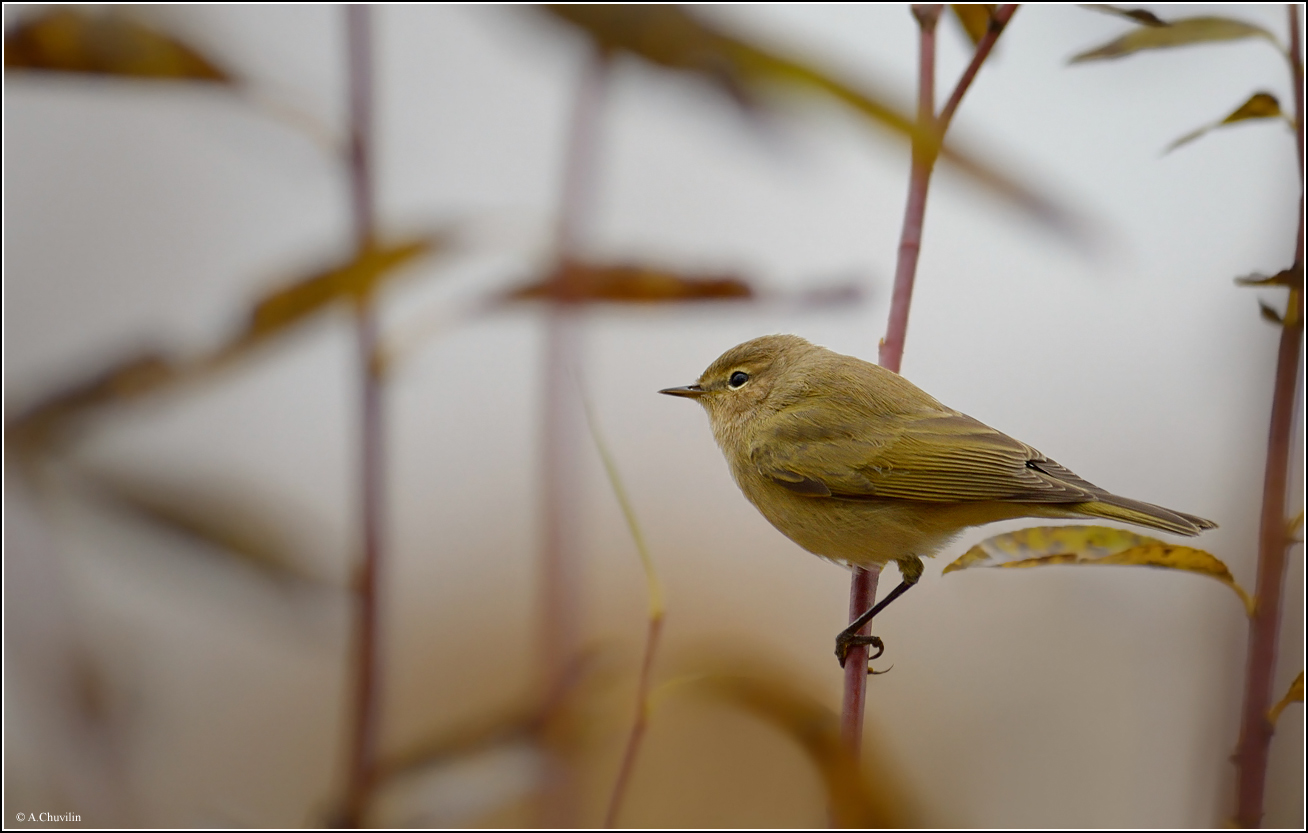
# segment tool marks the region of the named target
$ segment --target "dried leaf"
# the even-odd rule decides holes
[[[789,685],[785,673],[778,671],[770,675],[729,676],[715,673],[695,681],[695,688],[725,702],[743,708],[766,721],[794,740],[808,755],[822,777],[831,811],[833,826],[844,828],[891,828],[912,826],[904,798],[880,777],[868,778],[869,774],[841,740],[839,718],[835,712]]]
[[[52,440],[66,429],[72,420],[102,406],[125,402],[155,390],[179,379],[183,374],[178,364],[158,350],[147,350],[114,363],[102,370],[48,395],[25,408],[6,423],[6,439],[21,446],[40,447]]]
[[[1279,326],[1285,326],[1285,321],[1281,314],[1264,301],[1260,300],[1259,303],[1260,313],[1260,317],[1264,320]]]
[[[515,705],[483,719],[465,722],[447,734],[411,745],[378,761],[375,777],[379,783],[417,771],[481,753],[493,748],[534,738],[541,730],[545,717],[539,705],[528,707]]]
[[[881,96],[858,89],[821,70],[721,32],[677,6],[652,4],[580,4],[544,6],[547,12],[583,30],[603,53],[626,52],[668,69],[692,73],[720,89],[742,104],[754,105],[758,91],[771,86],[785,86],[834,98],[875,124],[904,135],[990,189],[1023,207],[1029,214],[1065,232],[1071,232],[1073,224],[1066,212],[1010,177],[969,156],[943,145],[934,130],[922,127]]]
[[[1301,286],[1303,282],[1303,267],[1291,267],[1269,277],[1256,273],[1234,279],[1236,284],[1242,286],[1284,286],[1294,288]]]
[[[303,321],[337,301],[349,299],[357,302],[369,296],[382,281],[403,265],[444,245],[444,238],[440,236],[427,236],[384,248],[370,248],[357,255],[353,260],[323,272],[295,280],[264,295],[253,307],[248,324],[219,354],[222,359],[242,351],[268,337]]]
[[[1267,30],[1259,26],[1230,18],[1205,16],[1168,21],[1165,25],[1147,24],[1103,45],[1074,56],[1070,62],[1076,63],[1120,57],[1144,50],[1184,46],[1202,43],[1231,41],[1254,37],[1266,39],[1280,50],[1280,45],[1275,36]]]
[[[1264,91],[1260,91],[1251,96],[1248,100],[1224,119],[1221,123],[1228,124],[1248,119],[1280,117],[1282,113],[1278,101],[1274,95]]]
[[[657,303],[752,298],[755,292],[746,282],[735,276],[722,274],[689,274],[635,264],[596,264],[573,262],[536,282],[510,291],[506,297],[511,300],[541,299],[556,296],[561,300],[578,302]]]
[[[4,64],[6,69],[35,70],[124,77],[233,83],[233,78],[197,50],[180,41],[117,12],[89,11],[60,6],[17,26],[4,37]]]
[[[1252,119],[1284,118],[1277,99],[1272,94],[1265,92],[1257,92],[1224,119],[1199,128],[1179,138],[1169,145],[1165,152],[1170,152],[1201,137],[1209,132],[1222,126]]]
[[[950,4],[951,10],[974,46],[983,38],[990,28],[993,12],[998,4]]]
[[[1149,11],[1142,9],[1126,9],[1115,6],[1103,4],[1083,4],[1083,8],[1102,12],[1126,18],[1145,26],[1161,27],[1170,25]]]
[[[1279,719],[1281,713],[1292,703],[1296,702],[1303,703],[1305,698],[1304,689],[1304,671],[1301,671],[1292,683],[1283,698],[1274,705],[1268,712],[1268,720],[1274,727]]]
[[[582,4],[545,6],[546,11],[586,32],[600,49],[609,52],[625,51],[668,69],[692,72],[720,87],[736,99],[748,102],[758,83],[786,82],[832,94],[882,126],[935,145],[936,138],[917,128],[915,121],[880,99],[855,90],[821,72],[725,34],[677,6],[657,4]]]
[[[97,496],[108,505],[154,525],[201,541],[254,567],[262,574],[282,584],[321,584],[321,580],[298,565],[297,548],[285,529],[285,506],[275,512],[267,499],[244,488],[219,488],[212,483],[150,480],[139,476],[115,476],[100,474],[92,476],[91,484]]]
[[[1152,567],[1187,571],[1212,578],[1230,587],[1241,599],[1250,615],[1253,611],[1253,599],[1235,581],[1226,565],[1208,552],[1189,547],[1174,545],[1125,530],[1110,527],[1074,525],[1030,528],[989,538],[970,549],[944,569],[944,573],[977,567],[1021,568],[1052,565],[1119,565]]]

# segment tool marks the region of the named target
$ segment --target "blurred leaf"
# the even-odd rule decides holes
[[[1278,100],[1272,94],[1265,92],[1257,92],[1223,120],[1204,126],[1181,137],[1169,145],[1166,152],[1174,150],[1205,135],[1209,132],[1222,126],[1252,119],[1278,118],[1284,119]]]
[[[1271,93],[1263,92],[1258,92],[1253,95],[1243,104],[1224,119],[1221,123],[1228,124],[1248,119],[1278,117],[1282,115],[1278,100]]]
[[[142,24],[116,11],[91,11],[59,6],[16,26],[6,34],[4,44],[4,64],[6,69],[35,70],[125,77],[232,83],[233,79],[197,50],[178,40]]]
[[[443,247],[446,241],[443,235],[432,235],[404,242],[384,248],[369,248],[350,261],[325,271],[292,281],[266,294],[254,304],[247,327],[218,354],[222,359],[233,355],[320,312],[336,301],[349,299],[357,303],[368,296],[397,269],[418,257]]]
[[[796,742],[806,753],[821,775],[827,794],[833,826],[844,828],[896,828],[910,826],[906,800],[881,779],[871,778],[841,740],[839,716],[835,712],[794,688],[785,673],[778,670],[773,674],[744,676],[710,675],[695,682],[696,688],[722,701],[744,709],[769,723]]]
[[[600,49],[610,52],[626,51],[666,68],[697,73],[738,99],[748,102],[752,84],[774,82],[787,82],[836,96],[872,120],[901,133],[935,144],[935,138],[916,128],[915,121],[880,99],[858,92],[822,72],[727,35],[700,20],[678,6],[659,4],[581,4],[544,6],[548,12],[584,30]]]
[[[944,569],[944,573],[976,567],[1021,568],[1052,565],[1126,565],[1182,570],[1213,578],[1231,588],[1241,599],[1251,616],[1254,601],[1235,581],[1225,564],[1207,551],[1171,544],[1124,530],[1110,527],[1078,525],[1030,528],[988,538],[969,550]]]
[[[1264,320],[1279,326],[1284,326],[1285,322],[1281,314],[1264,301],[1260,300],[1259,303],[1260,313],[1260,317]]]
[[[1268,711],[1268,720],[1274,727],[1279,719],[1281,713],[1292,703],[1296,702],[1303,703],[1305,698],[1304,689],[1304,671],[1301,671],[1292,683],[1283,698]]]
[[[286,506],[271,506],[262,495],[256,496],[248,489],[220,489],[211,483],[150,480],[139,476],[129,477],[98,474],[91,477],[91,483],[98,497],[108,505],[156,526],[201,541],[254,567],[262,574],[282,584],[322,584],[322,580],[298,566],[297,549],[285,529]]]
[[[1076,63],[1120,57],[1144,50],[1184,46],[1205,43],[1231,41],[1254,37],[1266,39],[1280,50],[1280,44],[1272,33],[1260,26],[1229,18],[1204,16],[1147,24],[1112,41],[1073,57],[1069,63]]]
[[[560,266],[560,272],[547,276],[536,282],[510,291],[506,297],[511,300],[522,300],[548,298],[557,293],[560,300],[583,302],[657,303],[729,299],[746,299],[754,297],[754,290],[744,281],[732,275],[718,274],[689,274],[635,264],[595,264],[575,262]]]
[[[951,10],[974,46],[982,39],[990,28],[993,12],[998,4],[950,4]]]
[[[6,440],[28,448],[44,446],[67,428],[73,419],[102,406],[124,402],[153,391],[179,379],[183,374],[179,365],[158,350],[148,350],[114,363],[88,377],[57,390],[23,409],[6,423]]]
[[[1126,9],[1115,6],[1103,4],[1083,4],[1083,8],[1098,11],[1126,18],[1145,26],[1162,27],[1170,25],[1149,11],[1142,9]]]
[[[534,705],[530,707],[515,706],[478,721],[467,722],[447,734],[415,744],[378,762],[375,777],[379,783],[453,760],[474,755],[495,747],[535,737],[541,730],[545,717],[540,706]]]
[[[1234,279],[1236,284],[1242,286],[1285,286],[1293,289],[1302,285],[1303,281],[1303,271],[1301,267],[1291,267],[1269,277],[1256,273]]]
[[[781,56],[759,46],[724,33],[677,6],[654,4],[545,5],[545,11],[583,30],[603,53],[626,52],[665,68],[693,73],[747,106],[756,103],[756,92],[768,86],[781,85],[834,98],[874,123],[906,136],[991,189],[1016,203],[1043,222],[1070,232],[1072,224],[1067,213],[1010,177],[969,156],[942,145],[936,131],[922,127],[883,98],[858,89],[810,65]]]

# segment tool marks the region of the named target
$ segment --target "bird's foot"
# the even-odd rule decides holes
[[[877,636],[866,636],[841,632],[836,638],[836,648],[835,653],[842,668],[845,666],[849,651],[852,647],[867,646],[875,648],[876,652],[868,657],[869,663],[882,655],[885,649],[883,641]],[[876,674],[885,672],[874,672],[869,665],[868,674]]]

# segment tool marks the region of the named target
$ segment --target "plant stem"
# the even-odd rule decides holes
[[[854,646],[849,650],[844,668],[844,683],[841,718],[841,738],[856,761],[860,756],[864,722],[868,658],[867,646]],[[849,608],[849,618],[851,622],[869,609],[874,604],[881,565],[872,565],[867,569],[855,566],[852,571]],[[866,635],[871,629],[871,622],[860,633]]]
[[[945,134],[962,99],[978,72],[981,66],[987,59],[999,37],[1020,4],[1006,4],[1000,6],[993,12],[988,30],[976,45],[973,57],[962,75],[949,99],[943,107],[937,120],[937,128],[941,138]]]
[[[581,491],[576,462],[580,416],[577,397],[568,395],[578,387],[568,380],[568,374],[579,368],[580,340],[574,276],[579,236],[588,214],[592,192],[591,181],[601,111],[609,72],[609,54],[597,50],[583,71],[575,100],[567,145],[556,241],[556,266],[551,282],[551,299],[548,306],[542,374],[545,384],[542,423],[542,458],[540,492],[542,527],[540,562],[542,589],[541,655],[544,661],[545,723],[560,715],[580,652],[580,566],[570,533],[578,527],[577,497]],[[548,826],[569,826],[574,815],[575,796],[565,750],[555,746],[548,762],[542,821]],[[546,733],[557,739],[559,733]]]
[[[663,616],[660,612],[649,619],[645,650],[638,682],[636,698],[636,713],[606,813],[604,825],[607,829],[615,827],[617,818],[649,720],[649,696],[652,668],[662,630]]]
[[[879,349],[879,364],[898,373],[902,362],[916,270],[921,246],[928,189],[939,146],[932,147],[914,141],[908,192],[901,235],[887,329]],[[1017,8],[1017,4],[1006,4],[995,11],[988,31],[978,43],[972,59],[960,78],[939,117],[935,115],[935,64],[936,30],[944,5],[912,5],[912,12],[919,25],[919,73],[918,124],[936,133],[940,143],[963,97]],[[866,691],[867,650],[863,646],[850,650],[846,663],[841,718],[842,737],[857,759],[861,744]],[[874,603],[880,567],[874,566],[869,569],[854,568],[851,580],[850,599],[850,622],[866,611]]]
[[[902,354],[922,224],[930,165],[924,161],[933,151],[914,140],[912,154],[909,193],[899,251],[887,333],[881,344],[880,363],[897,371]],[[855,646],[849,652],[845,663],[841,719],[841,737],[856,760],[860,755],[864,720],[868,669],[867,646]],[[935,31],[943,5],[913,5],[913,13],[919,24],[919,83],[918,124],[926,128],[934,122]],[[874,604],[881,565],[854,568],[851,575],[849,614],[851,623]],[[865,635],[872,629],[870,623],[859,633]],[[887,364],[888,357],[894,366]]]
[[[361,370],[360,490],[362,525],[362,566],[357,585],[358,614],[355,641],[355,684],[347,790],[343,818],[345,826],[356,827],[361,824],[373,783],[378,731],[380,675],[379,634],[379,581],[382,557],[382,527],[384,516],[384,458],[381,379],[376,359],[378,327],[371,297],[364,296],[355,304],[357,341]],[[349,170],[353,227],[356,249],[360,255],[374,243],[375,200],[371,161],[372,100],[371,30],[368,6],[352,5],[346,7],[347,35],[349,59],[349,103],[350,121]]]
[[[1262,819],[1268,759],[1273,728],[1267,714],[1273,698],[1272,686],[1275,669],[1284,577],[1291,534],[1287,526],[1287,481],[1293,422],[1299,379],[1300,348],[1303,330],[1304,201],[1301,194],[1295,264],[1300,283],[1291,288],[1280,336],[1263,490],[1255,609],[1250,628],[1241,734],[1235,757],[1237,769],[1237,825],[1248,828],[1259,827]],[[1302,81],[1297,6],[1289,3],[1289,54],[1296,94],[1296,124],[1301,182],[1303,169],[1303,116]]]

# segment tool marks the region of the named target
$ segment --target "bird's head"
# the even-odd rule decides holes
[[[724,435],[744,430],[752,421],[771,413],[781,407],[777,394],[779,389],[791,387],[797,376],[802,376],[801,364],[808,355],[823,350],[800,337],[792,335],[771,335],[754,339],[731,348],[711,364],[701,375],[695,384],[661,390],[665,394],[695,399],[707,410],[715,435],[721,441]]]

